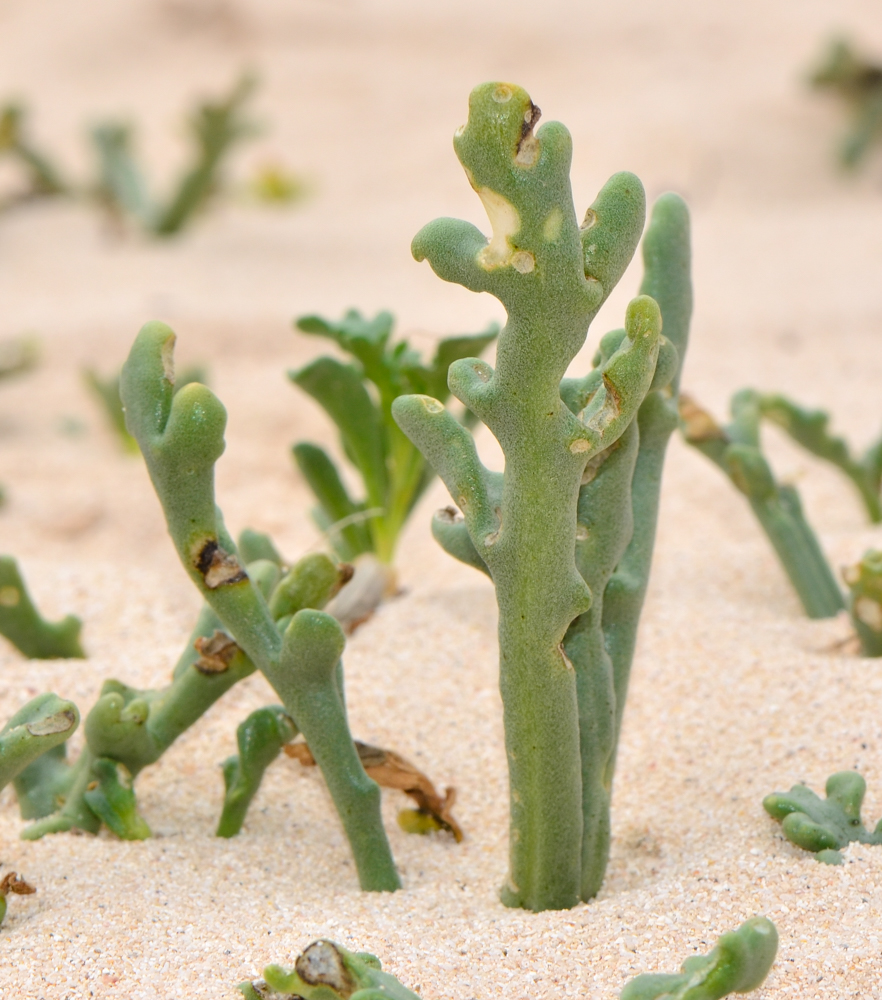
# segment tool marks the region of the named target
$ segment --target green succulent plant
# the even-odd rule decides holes
[[[26,656],[33,659],[72,658],[84,658],[85,654],[80,642],[81,620],[70,614],[58,623],[47,622],[40,614],[29,594],[15,559],[10,556],[0,556],[0,634]]]
[[[226,529],[214,496],[214,465],[224,450],[225,409],[207,387],[194,382],[175,393],[174,332],[162,323],[149,323],[141,330],[122,369],[120,388],[128,429],[139,444],[182,565],[209,607],[196,625],[201,637],[199,659],[208,662],[208,672],[188,663],[172,684],[193,684],[199,694],[181,700],[182,713],[195,712],[200,698],[210,703],[205,680],[225,689],[238,678],[258,668],[276,691],[288,715],[307,740],[324,777],[350,843],[362,888],[383,891],[401,886],[381,820],[379,787],[364,773],[349,730],[344,701],[341,656],[346,640],[336,619],[318,609],[299,606],[289,579],[272,560],[245,565]],[[123,735],[133,722],[151,718],[149,699],[128,690],[108,690],[103,698],[110,721],[118,718]],[[149,726],[133,733],[131,763],[137,768],[152,753]],[[165,725],[158,742],[181,725],[181,717],[158,714]],[[113,734],[114,726],[100,727]]]
[[[763,397],[753,390],[742,390],[733,396],[731,402],[732,421],[724,427],[719,426],[710,415],[685,395],[681,396],[680,409],[684,439],[716,464],[747,499],[760,525],[773,547],[790,582],[797,594],[807,615],[813,619],[833,617],[844,608],[843,596],[815,534],[805,516],[798,490],[792,485],[778,482],[762,450],[761,422],[767,408]]]
[[[75,731],[79,723],[79,714],[74,704],[47,693],[32,699],[13,716],[0,731],[0,789],[6,786],[41,756],[59,747],[63,750],[63,744]]]
[[[96,191],[99,200],[117,220],[130,219],[146,232],[163,238],[178,234],[221,187],[223,167],[231,149],[257,132],[256,126],[243,113],[243,109],[256,87],[257,80],[247,73],[238,80],[227,97],[200,104],[187,120],[194,148],[191,166],[185,171],[165,204],[154,202],[149,193],[144,176],[136,161],[132,146],[132,129],[127,125],[116,122],[103,123],[92,130],[92,141],[98,161],[99,178]]]
[[[840,864],[844,861],[840,851],[852,841],[867,844],[882,844],[882,819],[871,834],[863,825],[860,814],[867,784],[861,775],[853,771],[843,771],[829,776],[826,785],[826,799],[821,799],[805,785],[794,785],[788,793],[773,793],[764,798],[763,805],[768,814],[782,824],[782,831],[789,841],[799,847],[816,854],[818,861],[831,864]]]
[[[774,924],[765,917],[753,917],[735,931],[724,934],[709,955],[689,957],[683,964],[679,973],[669,974],[644,974],[629,982],[620,994],[620,1000],[719,1000],[733,993],[748,994],[762,985],[775,959],[778,945],[778,935]]]
[[[365,952],[353,953],[332,941],[318,940],[309,945],[297,959],[293,968],[271,965],[265,968],[263,981],[240,983],[238,988],[247,1000],[419,1000],[418,995],[405,987],[391,974],[383,972],[380,961],[374,955]]]
[[[644,244],[645,275],[640,295],[627,308],[625,328],[604,336],[592,370],[583,377],[565,378],[566,370],[583,344],[590,322],[627,267],[643,231],[646,199],[637,177],[618,173],[607,183],[579,226],[570,189],[571,139],[564,126],[554,121],[533,132],[540,113],[524,90],[511,84],[488,83],[471,92],[468,123],[455,133],[454,148],[489,216],[493,231],[490,240],[468,222],[442,218],[424,228],[413,241],[412,252],[444,279],[499,297],[509,316],[498,342],[496,368],[474,358],[458,360],[449,369],[449,390],[492,431],[505,455],[505,472],[492,473],[479,461],[470,432],[431,395],[402,396],[393,403],[394,418],[443,479],[456,506],[435,516],[432,533],[449,554],[489,574],[495,586],[499,612],[500,674],[510,781],[510,873],[502,894],[505,903],[535,910],[569,907],[598,893],[609,851],[609,807],[615,757],[636,634],[650,567],[665,446],[677,423],[676,398],[691,309],[688,214],[682,200],[670,194],[657,201]]]
[[[829,433],[830,415],[824,411],[806,409],[779,394],[768,394],[757,397],[761,416],[782,428],[793,440],[812,454],[839,468],[854,484],[871,522],[882,523],[882,436],[871,443],[861,456],[854,455],[845,439]]]
[[[18,163],[25,173],[26,183],[22,191],[10,198],[0,207],[7,208],[19,203],[41,197],[68,194],[70,189],[51,159],[38,149],[28,135],[27,122],[27,110],[21,103],[13,102],[5,105],[0,112],[0,155]]]

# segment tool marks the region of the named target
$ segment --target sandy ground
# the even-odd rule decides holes
[[[199,600],[177,564],[141,462],[121,454],[80,385],[80,367],[115,368],[143,320],[160,317],[177,328],[181,361],[205,361],[230,415],[227,453],[218,466],[218,495],[230,526],[269,530],[292,559],[316,543],[305,489],[286,456],[293,439],[328,436],[325,420],[282,376],[318,348],[288,327],[293,314],[392,307],[417,344],[500,317],[498,303],[443,284],[408,255],[412,233],[440,213],[486,223],[449,146],[472,85],[490,78],[515,80],[575,135],[574,188],[580,210],[614,169],[634,169],[652,197],[671,187],[687,196],[694,214],[696,313],[684,385],[722,417],[730,393],[745,385],[782,390],[835,410],[837,426],[862,445],[879,429],[882,319],[882,164],[877,157],[859,178],[844,181],[832,166],[831,149],[843,121],[835,104],[805,92],[800,76],[831,29],[845,28],[882,51],[877,4],[867,2],[619,3],[499,3],[309,2],[0,0],[0,93],[27,97],[38,136],[84,173],[83,124],[112,112],[140,122],[141,147],[159,187],[180,164],[179,112],[193,94],[222,90],[243,66],[256,66],[265,82],[255,104],[271,129],[236,161],[241,178],[259,161],[280,158],[312,180],[313,199],[291,212],[228,204],[174,245],[111,239],[87,207],[49,204],[0,218],[0,337],[36,330],[44,348],[40,370],[0,389],[0,477],[11,497],[0,515],[0,549],[16,554],[45,613],[82,616],[88,661],[27,662],[6,646],[0,649],[0,720],[38,692],[51,689],[88,709],[107,675],[144,687],[163,683],[190,627]],[[137,782],[142,811],[157,835],[143,844],[68,834],[26,844],[10,790],[0,795],[0,860],[38,885],[37,895],[13,899],[0,938],[0,995],[30,1000],[234,998],[233,985],[322,935],[373,953],[427,1000],[611,998],[640,970],[670,970],[755,912],[772,916],[782,937],[779,959],[758,999],[882,996],[882,851],[852,848],[845,867],[827,868],[789,846],[759,806],[763,795],[802,779],[819,789],[830,772],[856,766],[868,779],[868,820],[882,815],[881,665],[831,650],[847,625],[806,621],[744,504],[714,468],[675,439],[669,452],[655,564],[629,698],[614,801],[612,862],[599,900],[571,911],[535,915],[503,909],[495,894],[506,868],[506,787],[496,675],[495,604],[489,583],[441,554],[428,535],[428,513],[447,499],[437,486],[416,514],[400,547],[403,594],[354,635],[345,654],[351,723],[359,738],[397,748],[458,792],[466,840],[406,837],[393,822],[402,797],[386,793],[387,825],[406,888],[395,895],[362,895],[320,775],[284,760],[271,768],[242,835],[229,842],[212,837],[223,793],[219,764],[234,749],[236,724],[272,696],[258,677],[239,685]],[[796,478],[833,564],[853,560],[882,534],[867,527],[848,485],[771,434],[769,445],[780,474]],[[640,277],[632,267],[588,339],[616,324]]]

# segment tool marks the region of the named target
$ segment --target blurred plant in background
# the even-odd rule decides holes
[[[871,146],[882,137],[882,64],[874,62],[857,52],[848,40],[839,37],[829,41],[825,54],[808,79],[815,88],[834,92],[850,106],[852,126],[839,144],[838,155],[842,166],[851,169],[856,168]]]
[[[39,149],[29,134],[27,107],[11,101],[0,113],[0,157],[17,164],[24,177],[23,187],[0,199],[0,212],[43,198],[65,196],[89,199],[101,206],[118,232],[130,225],[156,238],[177,235],[220,194],[231,191],[223,176],[233,150],[261,132],[258,123],[245,113],[246,106],[257,87],[257,77],[245,72],[225,97],[201,102],[187,115],[187,129],[191,142],[190,163],[165,198],[153,196],[134,150],[135,127],[125,121],[105,121],[90,129],[89,138],[97,163],[96,178],[82,185],[69,180],[50,155]],[[304,182],[280,165],[261,166],[246,189],[253,198],[266,204],[289,204],[305,195]]]

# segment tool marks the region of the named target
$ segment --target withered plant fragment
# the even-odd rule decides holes
[[[396,752],[356,741],[355,746],[366,773],[380,786],[400,790],[413,799],[417,806],[417,810],[402,810],[398,817],[399,824],[405,832],[423,834],[442,829],[451,833],[458,844],[463,840],[462,830],[451,813],[456,797],[456,788],[446,787],[444,797],[440,796],[429,778],[404,757]],[[305,741],[286,744],[283,748],[285,755],[298,760],[303,766],[314,766],[315,761]]]

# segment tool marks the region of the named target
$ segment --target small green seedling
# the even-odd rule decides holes
[[[297,959],[293,968],[271,965],[264,969],[262,981],[240,983],[238,988],[247,1000],[342,1000],[420,1000],[419,996],[405,987],[391,974],[383,972],[378,958],[370,953],[352,953],[332,941],[318,940],[309,945]]]
[[[2,924],[7,911],[7,898],[10,893],[18,895],[28,895],[37,892],[35,888],[23,879],[19,878],[16,872],[8,872],[0,881],[0,924]]]
[[[850,169],[857,167],[870,148],[882,135],[882,66],[857,53],[847,40],[838,38],[830,42],[825,56],[810,76],[810,82],[814,87],[834,92],[846,102],[852,115],[852,127],[839,146],[839,158],[842,165]]]
[[[27,657],[34,659],[73,658],[84,658],[85,654],[80,642],[81,620],[71,615],[56,623],[47,622],[40,614],[29,595],[15,560],[9,556],[0,556],[0,633]]]
[[[867,844],[882,844],[882,819],[871,834],[862,824],[860,813],[866,787],[865,779],[855,771],[842,771],[829,777],[826,784],[826,799],[822,800],[805,785],[794,785],[788,793],[774,793],[764,797],[763,806],[772,818],[782,823],[782,830],[788,840],[797,846],[816,854],[817,860],[831,864],[840,864],[844,861],[840,851],[852,841]]]
[[[124,451],[131,454],[139,454],[138,443],[129,433],[126,427],[124,410],[120,396],[120,377],[118,373],[114,376],[103,377],[90,368],[83,371],[84,383],[100,406],[109,426],[117,437]],[[207,375],[205,369],[199,365],[182,370],[176,379],[175,391],[192,382],[207,384]]]
[[[744,390],[731,397],[732,423],[722,428],[709,414],[684,395],[680,401],[680,417],[685,440],[717,465],[747,498],[752,510],[773,547],[808,616],[815,619],[833,617],[844,607],[842,593],[812,529],[805,517],[798,492],[794,486],[778,482],[761,449],[760,427],[763,414],[762,397],[752,390]]]
[[[709,955],[689,957],[683,964],[679,973],[669,974],[643,974],[628,983],[620,994],[620,1000],[719,1000],[733,993],[746,994],[760,987],[768,974],[777,953],[778,935],[774,924],[766,917],[753,917],[735,931],[724,934]]]
[[[869,657],[882,657],[882,550],[869,550],[864,555],[860,562],[843,570],[843,577],[849,589],[848,607],[852,622],[859,639],[863,655]]]
[[[758,396],[761,416],[781,427],[796,442],[812,454],[832,464],[839,469],[851,480],[858,492],[871,522],[876,523],[882,522],[882,436],[871,443],[861,456],[853,455],[847,442],[842,438],[831,434],[828,429],[830,417],[825,411],[806,409],[779,394]]]
[[[447,373],[451,363],[464,357],[479,355],[499,334],[495,324],[480,334],[449,337],[441,341],[431,362],[426,363],[405,339],[390,343],[395,318],[386,311],[369,320],[353,309],[336,323],[317,316],[303,316],[295,322],[299,331],[328,338],[353,359],[348,363],[323,355],[299,370],[289,372],[290,379],[318,402],[338,428],[344,453],[362,479],[365,496],[360,500],[352,500],[333,461],[321,446],[301,442],[292,447],[295,461],[319,503],[312,514],[341,559],[351,561],[365,553],[373,553],[381,563],[391,566],[398,537],[410,512],[434,476],[421,453],[400,430],[392,416],[392,401],[405,393],[426,393],[443,401],[448,398]],[[461,417],[466,426],[474,425],[475,417],[466,411]]]
[[[293,740],[298,734],[298,730],[292,718],[279,706],[271,706],[254,711],[237,729],[238,755],[228,758],[222,766],[225,789],[225,799],[222,813],[216,832],[218,836],[227,838],[237,835],[240,831],[251,802],[259,787],[265,770],[278,756],[283,746]]]
[[[479,460],[471,433],[430,394],[402,396],[393,405],[393,417],[441,476],[456,506],[436,514],[432,532],[446,551],[492,577],[499,607],[500,677],[510,784],[510,874],[502,894],[504,903],[536,910],[565,908],[597,895],[608,860],[610,791],[638,623],[649,576],[665,447],[677,423],[677,390],[691,311],[688,213],[682,200],[670,194],[657,201],[643,247],[645,274],[640,294],[626,309],[625,328],[605,335],[588,375],[566,379],[566,370],[582,346],[590,323],[632,259],[645,223],[645,196],[639,179],[623,172],[610,179],[579,225],[570,187],[571,138],[564,126],[554,121],[533,132],[541,113],[523,89],[508,83],[487,83],[471,92],[468,123],[455,133],[454,148],[491,221],[491,239],[465,221],[439,218],[416,235],[411,248],[417,260],[427,259],[439,277],[499,298],[509,318],[500,335],[495,368],[473,357],[454,361],[448,372],[448,388],[497,437],[506,460],[504,473],[491,472]]]
[[[141,329],[121,373],[121,390],[128,430],[138,441],[182,565],[220,624],[207,642],[210,659],[219,663],[217,674],[221,684],[231,671],[259,669],[276,691],[285,709],[304,736],[320,767],[350,843],[362,888],[387,892],[401,887],[382,822],[379,787],[365,774],[353,744],[345,708],[341,658],[346,639],[336,619],[320,610],[296,607],[285,594],[285,579],[276,581],[279,569],[271,562],[257,568],[242,563],[215,501],[214,465],[223,452],[226,413],[220,401],[204,386],[194,382],[175,393],[174,354],[175,333],[162,323],[150,323]],[[134,715],[121,692],[112,704],[123,723]]]

